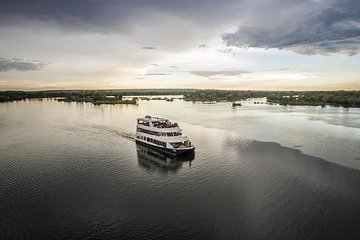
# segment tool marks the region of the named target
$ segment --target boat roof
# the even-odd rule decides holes
[[[170,120],[165,118],[153,117],[148,115],[143,118],[138,118],[137,120],[147,121],[150,122],[164,121],[168,121]]]

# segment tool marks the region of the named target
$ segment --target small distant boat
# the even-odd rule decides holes
[[[156,149],[163,152],[173,155],[181,155],[189,153],[193,154],[195,150],[195,146],[190,142],[187,136],[182,136],[182,130],[177,123],[173,123],[168,120],[169,119],[147,116],[143,118],[138,118],[137,121],[136,138],[136,142]]]
[[[233,102],[232,105],[234,107],[238,106],[242,106],[243,105],[239,102]]]

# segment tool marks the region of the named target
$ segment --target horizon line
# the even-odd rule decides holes
[[[321,90],[317,89],[309,90],[297,90],[293,89],[289,90],[279,89],[276,90],[272,89],[273,90],[267,89],[231,89],[209,88],[123,88],[125,89],[119,88],[115,88],[113,89],[47,89],[39,90],[41,89],[33,90],[26,89],[22,90],[14,90],[16,89],[2,90],[0,88],[0,92],[39,92],[62,91],[66,92],[73,91],[137,91],[141,90],[156,91],[162,90],[163,91],[189,91],[194,90],[192,91],[203,90],[209,90],[232,91],[257,91],[282,92],[280,91],[287,92],[314,92],[312,91],[319,92],[333,92],[342,91],[346,92],[353,91],[360,91],[360,89],[346,89],[348,90],[343,89]]]

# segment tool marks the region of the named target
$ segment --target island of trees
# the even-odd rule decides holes
[[[244,100],[251,98],[262,98],[266,97],[268,103],[274,103],[282,105],[304,105],[323,106],[328,105],[350,107],[360,107],[360,91],[237,91],[215,90],[198,90],[184,95],[184,100],[189,101],[214,102],[224,101],[233,102]]]
[[[173,101],[175,97],[155,97],[158,96],[183,95],[184,101],[217,102],[223,101],[234,102],[244,100],[251,98],[266,98],[268,103],[272,104],[289,105],[306,105],[323,106],[328,105],[350,107],[360,107],[360,91],[270,91],[216,90],[174,89],[130,89],[126,90],[88,90],[84,91],[78,90],[71,90],[63,91],[59,90],[49,91],[4,91],[0,92],[0,102],[15,101],[38,98],[55,98],[59,101],[68,102],[90,102],[94,104],[137,104],[138,99],[145,100],[160,100]],[[130,99],[124,99],[125,96],[134,96]],[[150,98],[146,96],[155,96]]]
[[[160,100],[173,101],[175,98],[166,98],[155,97],[151,98],[145,97],[135,97],[138,96],[153,96],[160,95],[164,96],[175,95],[182,95],[186,93],[194,92],[196,90],[186,89],[126,89],[124,90],[60,90],[38,91],[0,91],[0,102],[19,101],[27,99],[31,99],[54,98],[59,101],[66,102],[90,102],[97,105],[102,104],[137,104],[138,99],[149,100]],[[123,99],[123,96],[136,96],[131,99]]]
[[[111,95],[107,95],[106,92],[102,91],[83,91],[85,92],[81,92],[69,94],[65,94],[65,95],[66,96],[57,98],[57,101],[68,102],[90,102],[96,105],[105,104],[137,104],[137,98],[127,99],[122,99],[122,95],[118,94]]]

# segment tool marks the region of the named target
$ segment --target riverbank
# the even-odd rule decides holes
[[[57,90],[35,91],[0,91],[0,102],[4,102],[19,101],[27,99],[50,98],[69,98],[67,99],[76,98],[81,99],[91,97],[89,98],[106,96],[110,97],[121,98],[127,96],[135,96],[133,97],[142,96],[171,96],[182,95],[197,91],[194,89],[117,89],[119,90],[114,89],[112,90]]]
[[[268,103],[274,103],[282,105],[292,105],[315,106],[323,106],[327,105],[349,107],[360,107],[360,91],[238,91],[216,90],[196,90],[198,91],[184,95],[184,101],[203,102],[219,102],[223,101],[230,102],[235,102],[245,100],[251,98],[266,98]]]
[[[99,99],[91,98],[61,98],[57,99],[57,101],[62,102],[89,102],[95,104],[93,105],[110,104],[137,104],[137,100],[136,98],[130,99],[132,100],[127,99],[125,100],[117,98],[105,98],[107,97]]]
[[[276,91],[224,90],[206,90],[184,89],[142,89],[130,90],[71,90],[63,91],[59,90],[45,91],[6,91],[0,92],[0,102],[4,102],[19,101],[27,99],[40,98],[56,98],[60,101],[67,102],[91,102],[95,104],[137,104],[137,99],[146,100],[159,100],[174,101],[174,97],[169,98],[164,96],[182,95],[185,101],[200,102],[233,102],[242,101],[251,98],[266,98],[268,103],[272,104],[289,105],[318,106],[323,106],[327,105],[349,107],[360,107],[360,91]],[[133,98],[129,99],[122,99],[127,96]],[[155,96],[150,98],[149,96]]]

